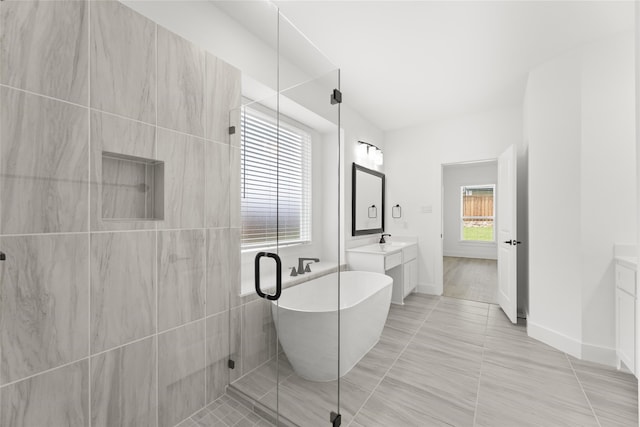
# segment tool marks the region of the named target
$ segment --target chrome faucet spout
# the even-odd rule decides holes
[[[297,273],[300,274],[304,274],[305,272],[304,261],[309,261],[318,262],[320,261],[319,258],[299,258],[298,261],[298,268]]]

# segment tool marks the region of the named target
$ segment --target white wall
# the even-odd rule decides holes
[[[530,227],[529,334],[576,356],[613,365],[615,354],[613,248],[614,243],[634,243],[636,236],[635,170],[634,87],[633,39],[630,32],[587,45],[540,66],[530,73],[525,102],[527,139],[529,144],[529,223]]]
[[[326,61],[315,61],[323,67],[312,72],[324,74],[320,77],[303,72],[306,67],[280,56],[280,89],[297,85],[285,91],[280,99],[281,107],[291,109],[290,99],[326,120],[316,120],[308,114],[296,114],[294,118],[316,129],[320,134],[317,147],[314,142],[314,182],[322,182],[320,192],[314,183],[314,244],[281,250],[284,266],[292,266],[297,256],[318,256],[325,261],[335,261],[339,258],[344,262],[344,248],[364,243],[372,238],[351,238],[351,163],[356,160],[357,139],[364,140],[384,148],[383,133],[348,106],[348,90],[344,95],[345,102],[341,105],[341,146],[338,148],[338,107],[329,103],[329,96],[332,90],[337,87],[338,70],[330,70]],[[274,41],[262,39],[246,29],[243,24],[231,18],[213,2],[193,1],[150,1],[122,0],[130,7],[205,49],[240,69],[243,76],[243,92],[250,90],[255,93],[254,81],[270,88],[277,88],[278,56],[272,46]],[[276,22],[276,11],[267,4],[254,3],[247,6],[253,9],[263,7],[262,16],[251,13],[251,22],[263,28],[264,21]],[[243,268],[243,277],[252,275],[252,265],[247,254]],[[336,222],[339,202],[342,217]],[[304,58],[309,59],[315,54],[305,51]],[[291,28],[287,27],[282,32],[291,36]],[[340,150],[341,170],[336,167]],[[266,90],[263,96],[272,96],[272,92]],[[338,235],[342,253],[338,253]],[[318,128],[314,123],[322,123],[322,128]],[[316,121],[310,122],[304,119],[309,118]]]
[[[482,162],[468,164],[443,166],[443,175],[444,196],[443,205],[443,255],[448,256],[487,259],[497,259],[497,248],[495,242],[478,242],[462,241],[460,236],[461,228],[461,186],[497,184],[497,162]],[[500,218],[495,218],[496,225]],[[493,230],[497,230],[495,224]]]
[[[636,183],[635,146],[634,44],[631,33],[593,44],[584,52],[582,79],[582,134],[581,177],[582,245],[583,250],[582,271],[587,279],[583,283],[583,357],[594,361],[605,356],[599,348],[610,349],[615,347],[615,327],[612,314],[605,322],[604,317],[614,306],[614,267],[611,257],[613,245],[617,243],[626,244],[636,242]],[[601,310],[606,306],[610,310]]]
[[[527,139],[529,143],[529,308],[528,329],[532,336],[542,339],[540,329],[566,338],[566,343],[550,342],[548,338],[544,341],[574,355],[579,351],[579,342],[581,335],[581,288],[579,243],[580,239],[580,172],[579,165],[581,130],[580,125],[580,98],[579,57],[575,54],[543,65],[530,73],[525,100]]]
[[[441,200],[442,186],[441,165],[446,164],[495,159],[510,145],[520,145],[522,141],[522,111],[520,107],[484,112],[448,120],[428,123],[420,126],[387,132],[385,136],[385,167],[387,179],[387,207],[388,229],[391,234],[418,236],[419,248],[418,262],[419,266],[419,292],[442,294],[442,244],[440,235],[442,231],[442,205]],[[391,219],[391,205],[401,204],[404,216],[400,219]]]
[[[343,160],[344,204],[343,211],[345,215],[342,223],[345,236],[345,249],[362,245],[379,240],[380,235],[352,236],[352,166],[353,162],[371,169],[385,173],[387,166],[387,154],[384,133],[371,124],[354,110],[348,107],[348,102],[342,107],[342,122],[344,130],[344,155]],[[366,159],[358,158],[357,149],[359,140],[368,142],[383,150],[384,156],[384,164],[380,166],[375,166]],[[386,233],[390,219],[390,210],[385,209],[385,228]],[[389,206],[390,201],[387,194],[385,205]]]

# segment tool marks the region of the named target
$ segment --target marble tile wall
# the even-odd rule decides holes
[[[20,1],[0,1],[0,248],[8,258],[0,263],[0,426],[174,426],[223,394],[231,374],[239,376],[242,359],[233,372],[226,365],[231,352],[240,357],[240,347],[247,349],[251,365],[256,363],[270,333],[251,329],[260,345],[229,330],[229,320],[263,319],[268,307],[230,296],[240,288],[239,249],[239,149],[228,140],[229,112],[240,105],[240,71],[116,1]],[[125,220],[149,211],[133,188],[118,194],[122,176],[129,182],[147,179],[142,167],[124,162],[104,165],[103,152],[164,162],[162,217],[145,220]],[[105,190],[104,180],[115,184]]]

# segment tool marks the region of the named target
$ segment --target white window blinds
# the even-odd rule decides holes
[[[311,137],[308,133],[280,120],[279,134],[276,119],[253,109],[245,108],[241,117],[241,197],[242,249],[263,248],[277,245],[292,245],[311,241]]]

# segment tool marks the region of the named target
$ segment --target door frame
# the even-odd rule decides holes
[[[444,259],[444,220],[445,216],[444,211],[444,202],[445,198],[444,183],[444,173],[445,167],[471,165],[485,163],[495,163],[497,169],[498,157],[494,157],[492,158],[486,158],[456,162],[442,162],[440,165],[440,242],[438,246],[439,253],[435,256],[436,261],[435,272],[436,286],[439,293],[438,294],[442,296],[444,293],[444,271],[443,267]],[[496,224],[499,220],[496,214],[495,219]],[[498,191],[496,181],[496,196]],[[494,231],[497,227],[494,223]]]

